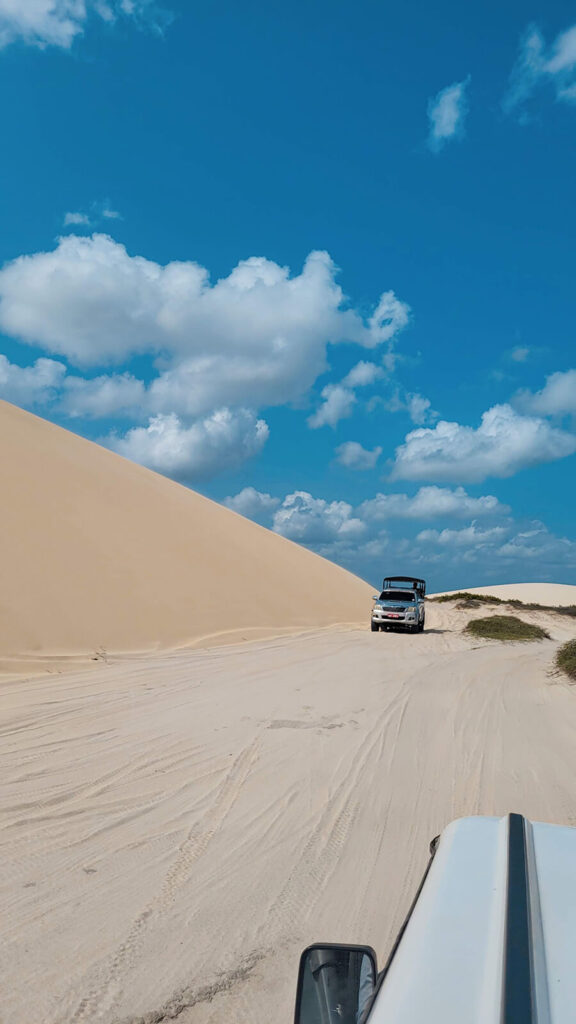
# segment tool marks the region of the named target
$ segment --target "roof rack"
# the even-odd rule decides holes
[[[404,589],[415,589],[421,596],[425,596],[426,590],[426,581],[422,579],[405,576],[389,576],[384,578],[382,588],[384,590],[393,588],[398,586],[398,584],[404,584]]]

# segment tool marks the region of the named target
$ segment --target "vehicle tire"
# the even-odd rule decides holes
[[[421,622],[419,624],[419,632],[423,632],[424,630],[425,622],[425,618],[423,618]]]
[[[371,621],[371,631],[373,632],[378,631],[379,627],[374,621]]]

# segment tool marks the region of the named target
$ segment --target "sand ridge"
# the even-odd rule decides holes
[[[574,763],[576,700],[574,688],[552,668],[557,645],[575,634],[573,620],[551,613],[525,613],[550,631],[553,640],[527,645],[475,641],[461,632],[470,615],[451,604],[428,605],[426,633],[416,636],[335,629],[210,650],[180,651],[99,665],[93,672],[6,682],[0,687],[3,735],[0,768],[3,782],[0,895],[4,909],[3,1010],[10,1024],[118,1024],[145,1024],[176,1018],[182,1024],[287,1024],[291,1021],[298,956],[305,944],[317,940],[369,942],[384,959],[414,893],[428,856],[428,841],[456,816],[518,811],[536,819],[576,825]]]

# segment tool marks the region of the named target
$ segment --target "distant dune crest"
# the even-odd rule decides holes
[[[495,586],[477,587],[462,587],[457,591],[443,592],[429,596],[446,596],[451,593],[467,592],[468,593],[483,594],[504,599],[520,600],[526,603],[537,603],[548,606],[565,606],[576,604],[576,585],[548,583],[518,583]]]

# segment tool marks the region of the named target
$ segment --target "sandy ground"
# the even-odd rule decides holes
[[[547,625],[555,640],[525,646],[473,641],[460,632],[469,615],[449,605],[429,605],[426,633],[414,636],[354,630],[327,630],[233,647],[159,655],[101,665],[90,672],[2,682],[2,807],[0,897],[3,909],[2,1024],[71,1024],[178,1020],[179,1024],[288,1024],[292,1018],[297,962],[300,949],[311,940],[369,942],[385,958],[427,862],[429,840],[456,816],[517,811],[536,819],[576,825],[576,690],[552,670],[557,643],[575,635],[575,621],[551,614],[523,613],[524,618]]]

